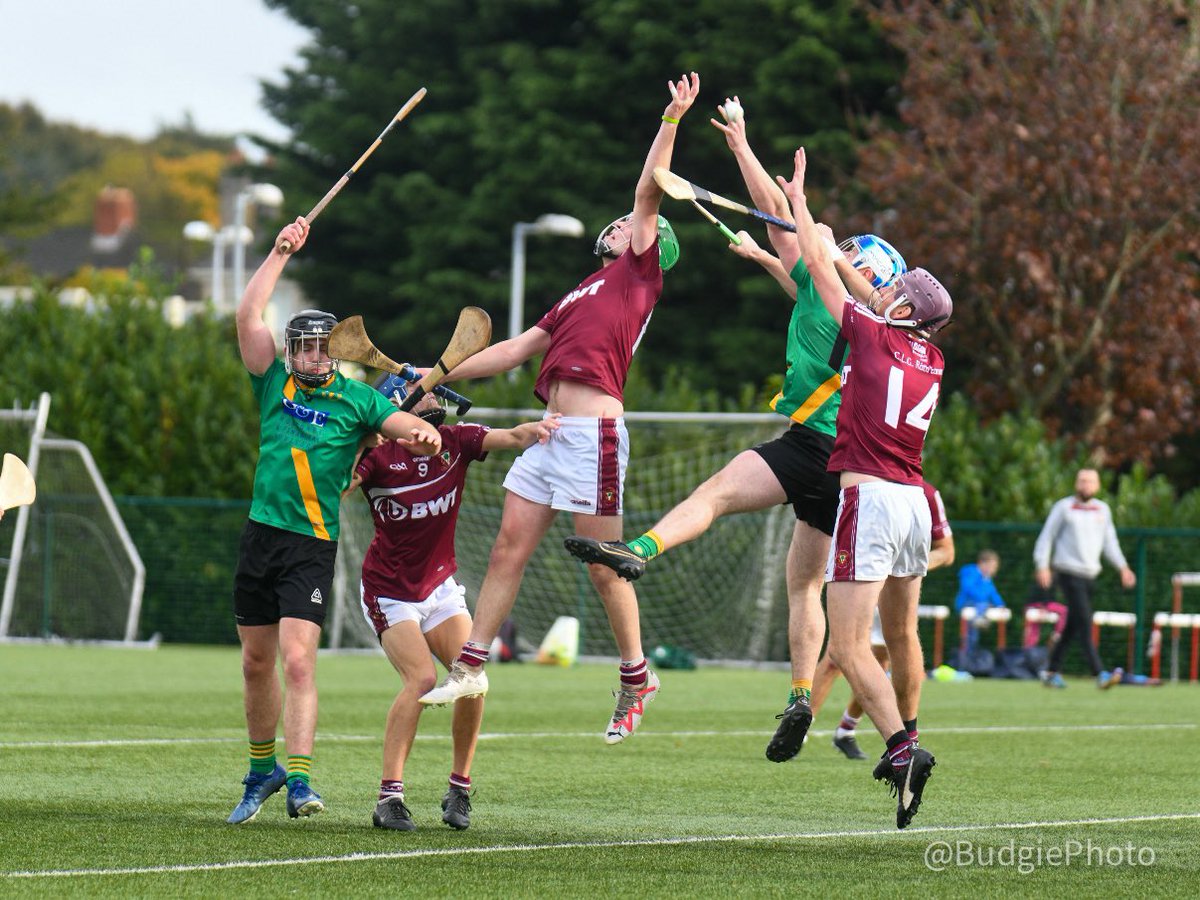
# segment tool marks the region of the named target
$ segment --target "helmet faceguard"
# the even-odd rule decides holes
[[[628,245],[627,237],[623,246],[619,237],[625,230],[621,227],[632,220],[632,213],[614,220],[605,227],[598,236],[594,246],[594,254],[600,257],[615,260]],[[657,215],[657,225],[660,268],[665,272],[675,265],[680,255],[679,243],[673,228],[665,217]]]
[[[309,388],[321,387],[327,383],[338,369],[338,360],[327,357],[328,339],[333,328],[337,323],[336,317],[329,313],[314,309],[307,309],[294,314],[287,322],[284,329],[285,367],[297,382]],[[302,371],[301,367],[308,368],[312,359],[320,358],[322,345],[326,351],[327,368],[322,365],[317,372]]]
[[[917,268],[899,276],[890,284],[880,290],[882,301],[882,314],[888,325],[914,330],[927,338],[947,325],[953,313],[952,299],[944,287],[925,269]],[[892,318],[895,312],[906,305],[912,308],[906,319]]]
[[[442,399],[431,390],[419,401],[413,411],[415,415],[431,424],[435,429],[445,423],[447,411]],[[391,374],[377,385],[377,389],[391,400],[398,409],[408,395],[408,386],[415,381],[419,381],[421,376],[412,370],[412,381],[402,375]]]
[[[891,283],[895,278],[909,271],[903,258],[890,243],[875,235],[865,234],[854,236],[843,241],[837,246],[856,270],[870,269],[872,273],[871,283],[874,288],[881,288]]]

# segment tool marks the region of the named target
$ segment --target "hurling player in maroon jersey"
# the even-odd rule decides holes
[[[445,411],[436,395],[429,393],[411,410],[437,428],[443,441],[440,454],[428,456],[414,454],[401,444],[388,440],[365,452],[356,466],[347,493],[361,487],[372,511],[376,534],[362,562],[362,611],[404,684],[388,712],[384,740],[382,780],[372,823],[377,827],[407,831],[416,827],[405,803],[403,774],[422,710],[417,698],[437,683],[431,652],[449,668],[472,626],[463,588],[456,582],[455,533],[469,463],[484,459],[490,450],[521,450],[548,439],[558,424],[553,417],[507,429],[494,429],[472,424],[444,425]],[[453,764],[447,792],[442,800],[443,821],[457,830],[469,827],[471,767],[483,714],[483,697],[478,695],[455,703],[452,726]],[[397,400],[405,397],[404,379],[390,378],[379,389]]]
[[[922,486],[931,515],[931,540],[927,567],[928,571],[951,565],[955,558],[955,546],[952,532],[940,493],[931,483],[924,482]],[[885,637],[877,608],[873,621],[870,639],[873,654],[885,670],[891,666],[886,637],[891,637],[893,645],[908,648],[907,652],[915,652],[918,659],[923,659],[918,635],[905,629]],[[848,758],[854,760],[868,758],[858,745],[855,732],[864,709],[853,695],[833,736],[833,746]],[[892,684],[902,718],[915,722],[924,672],[910,666],[908,684],[893,677]],[[815,719],[840,671],[827,652],[818,663],[812,689],[812,714]]]
[[[594,249],[602,266],[563,296],[535,326],[518,336],[488,347],[453,369],[450,379],[485,377],[510,370],[534,356],[543,355],[534,393],[550,413],[562,413],[561,426],[548,444],[533,446],[517,459],[503,483],[507,491],[502,520],[478,600],[471,634],[446,681],[420,699],[423,704],[438,704],[487,692],[487,679],[483,669],[491,643],[514,605],[526,564],[560,511],[572,513],[575,532],[602,541],[618,540],[622,535],[623,486],[630,445],[624,423],[623,390],[631,360],[662,291],[663,272],[676,262],[680,250],[669,225],[658,213],[663,193],[652,177],[655,167],[670,167],[677,127],[699,94],[699,76],[694,72],[668,84],[670,96],[636,186],[632,213],[612,221],[599,235]],[[604,566],[592,565],[588,572],[605,606],[621,660],[616,708],[605,729],[606,742],[619,743],[635,730],[660,684],[643,655],[637,598],[633,586]]]
[[[879,314],[849,298],[832,262],[822,234],[809,211],[804,190],[806,159],[803,147],[796,152],[793,179],[778,178],[793,206],[799,248],[822,300],[851,346],[843,376],[842,399],[829,469],[840,473],[842,493],[826,577],[830,655],[842,670],[857,697],[887,742],[885,757],[875,769],[876,778],[889,779],[898,796],[897,827],[909,825],[936,760],[914,739],[915,720],[903,720],[895,692],[870,648],[870,622],[878,605],[885,635],[915,631],[921,580],[927,570],[931,523],[922,485],[922,449],[939,394],[944,363],[942,353],[927,338],[946,324],[952,312],[952,298],[934,277],[921,268],[906,272],[880,291]],[[895,678],[904,686],[916,677],[911,667],[923,667],[923,659],[908,652],[912,642],[888,643]]]

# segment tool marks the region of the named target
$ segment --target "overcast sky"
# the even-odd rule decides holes
[[[268,9],[258,0],[0,0],[0,103],[32,102],[47,118],[141,138],[151,137],[161,125],[178,125],[189,112],[200,131],[215,133],[255,132],[279,139],[287,132],[260,108],[259,80],[276,81],[284,66],[296,64],[298,49],[307,41],[309,33],[280,12]]]

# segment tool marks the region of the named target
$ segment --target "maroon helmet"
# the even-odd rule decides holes
[[[953,312],[953,302],[948,292],[932,275],[922,268],[915,268],[899,276],[881,292],[883,299],[883,316],[889,325],[920,331],[928,336],[938,331],[948,323]],[[907,319],[892,319],[893,311],[905,305],[911,305],[912,311]]]

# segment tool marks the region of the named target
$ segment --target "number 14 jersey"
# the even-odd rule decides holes
[[[829,471],[862,473],[898,483],[921,485],[923,444],[939,397],[944,361],[941,350],[911,330],[888,326],[884,319],[862,305],[847,300],[843,313],[842,330],[851,349],[843,374],[842,401],[837,420],[837,435],[828,466]]]

